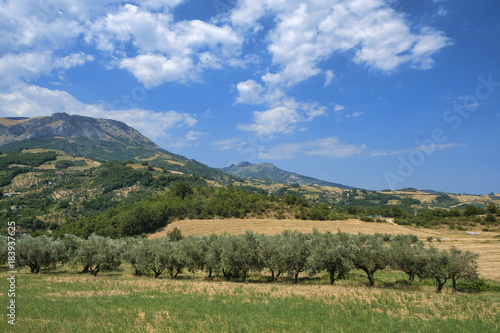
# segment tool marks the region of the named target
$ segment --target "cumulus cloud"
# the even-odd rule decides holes
[[[345,158],[360,154],[365,150],[366,146],[362,145],[358,146],[344,143],[337,137],[327,137],[321,139],[298,143],[283,144],[277,145],[259,153],[259,158],[264,159],[291,159],[301,155],[311,156],[312,155],[324,156],[330,158]]]
[[[259,40],[270,57],[259,77],[236,83],[237,92],[236,103],[262,105],[262,109],[254,111],[252,123],[239,125],[239,129],[259,135],[273,136],[293,132],[300,124],[327,114],[327,108],[311,101],[302,102],[289,95],[291,88],[323,72],[325,87],[332,83],[335,68],[326,70],[321,68],[323,62],[338,53],[350,54],[352,62],[377,70],[390,73],[405,64],[420,70],[433,67],[433,55],[451,43],[444,33],[429,26],[421,25],[416,29],[403,14],[396,11],[383,0],[313,0],[306,2],[299,0],[240,0],[227,13],[218,15],[206,21],[196,20],[180,20],[176,18],[174,8],[187,0],[148,0],[125,3],[119,0],[57,1],[19,0],[4,2],[0,7],[0,71],[3,75],[1,96],[6,103],[1,110],[10,114],[30,114],[36,109],[38,114],[47,114],[60,110],[87,115],[109,114],[133,122],[125,113],[100,104],[83,104],[63,91],[47,89],[27,84],[45,75],[64,75],[64,71],[77,66],[82,66],[98,57],[107,68],[116,68],[129,71],[147,90],[168,82],[181,82],[202,81],[204,71],[254,64],[256,57],[251,47],[245,47],[258,32],[266,37]],[[126,112],[156,122],[153,126],[134,120],[134,126],[144,126],[144,131],[156,135],[166,135],[165,128],[179,125],[190,126],[197,121],[192,116],[171,111],[157,112],[133,109]],[[74,52],[75,46],[82,43],[96,54]],[[270,19],[274,21],[272,25],[263,25]],[[341,111],[340,106],[335,106],[334,111]],[[64,102],[56,105],[57,98]]]
[[[137,79],[141,83],[148,89],[156,86],[162,83],[172,81],[179,81],[184,82],[194,77],[194,73],[189,73],[193,67],[192,59],[179,57],[166,58],[165,56],[157,54],[146,54],[144,55],[140,55],[134,58],[127,58],[120,61],[119,67],[124,68],[131,72]]]
[[[263,96],[264,88],[260,84],[253,80],[246,80],[248,81],[239,82],[236,87],[239,94],[237,99],[237,103],[252,104],[261,104],[264,100]]]
[[[334,1],[314,0],[306,2],[298,0],[283,1],[267,0],[241,0],[227,18],[238,31],[249,31],[262,28],[261,19],[266,16],[273,15],[275,24],[267,33],[267,49],[272,58],[272,63],[277,70],[268,72],[261,76],[261,81],[251,80],[243,81],[237,84],[237,102],[251,104],[267,104],[269,110],[260,113],[254,112],[254,124],[238,127],[256,132],[288,133],[297,122],[309,120],[319,115],[327,114],[325,109],[317,107],[315,112],[311,113],[303,108],[307,103],[294,108],[296,114],[292,117],[283,117],[282,122],[273,126],[271,122],[266,126],[260,122],[263,117],[275,113],[277,107],[286,107],[285,100],[300,104],[287,94],[290,88],[322,72],[321,63],[336,54],[343,53],[356,63],[377,70],[390,73],[405,64],[416,69],[427,69],[433,66],[432,56],[440,50],[450,44],[450,40],[442,32],[427,26],[415,30],[402,13],[398,13],[383,0],[338,0]],[[330,85],[334,77],[333,70],[326,70],[324,86]],[[361,112],[355,112],[348,117],[361,116]],[[333,111],[341,111],[340,106]]]
[[[87,38],[87,42],[94,42],[99,49],[119,57],[118,66],[128,70],[142,83],[150,87],[156,86],[165,82],[175,81],[184,82],[197,79],[199,72],[207,68],[221,68],[222,64],[232,65],[232,59],[239,56],[243,39],[235,33],[231,27],[227,25],[220,26],[198,20],[176,22],[172,14],[168,12],[153,12],[135,5],[127,4],[118,11],[99,18],[96,23],[92,25],[92,34]],[[124,57],[124,50],[130,42],[135,48],[137,53],[136,57]]]
[[[291,132],[295,127],[295,125],[301,118],[298,112],[294,109],[288,108],[284,106],[281,106],[264,111],[256,111],[253,113],[254,117],[254,122],[251,124],[240,125],[237,127],[241,130],[253,132],[257,135],[270,136],[280,133],[286,134]]]
[[[392,71],[404,63],[420,68],[429,68],[432,64],[432,55],[450,43],[449,39],[441,32],[425,26],[418,31],[412,31],[411,25],[402,14],[397,12],[382,0],[342,0],[332,1],[314,0],[306,3],[298,0],[285,1],[257,0],[242,0],[232,13],[231,18],[234,25],[255,26],[265,14],[274,13],[276,26],[268,32],[268,49],[272,56],[273,63],[281,67],[277,73],[268,73],[261,79],[268,84],[294,85],[316,75],[321,71],[318,66],[320,62],[331,57],[334,53],[354,51],[353,61],[383,71]]]

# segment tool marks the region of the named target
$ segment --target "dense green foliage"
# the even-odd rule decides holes
[[[422,279],[431,278],[436,280],[437,292],[441,291],[447,280],[451,280],[453,288],[457,290],[457,281],[474,281],[478,279],[477,266],[477,255],[469,251],[464,252],[454,248],[447,250],[439,250],[435,248],[424,248],[423,244],[410,235],[399,235],[391,238],[381,234],[369,235],[364,234],[352,235],[342,233],[334,234],[315,231],[311,234],[288,231],[276,236],[261,235],[248,231],[241,235],[228,235],[204,237],[183,237],[155,239],[151,240],[130,238],[123,240],[115,240],[93,234],[87,239],[80,239],[72,235],[65,235],[62,239],[52,239],[45,236],[39,237],[24,236],[16,244],[17,265],[21,267],[27,265],[35,275],[39,273],[41,267],[55,266],[56,262],[77,264],[96,276],[101,269],[117,269],[124,259],[132,264],[137,274],[154,274],[157,279],[165,270],[173,280],[185,269],[191,271],[199,270],[208,272],[209,278],[213,274],[224,277],[228,281],[239,277],[243,283],[250,272],[258,273],[267,268],[272,272],[272,280],[285,273],[298,284],[299,274],[308,271],[310,276],[322,271],[328,271],[331,285],[337,279],[345,279],[355,267],[365,272],[370,286],[375,286],[375,273],[389,266],[402,270],[409,275],[409,281],[413,281],[414,274]],[[6,247],[6,242],[0,242],[1,246]]]
[[[10,165],[14,164],[25,165],[33,167],[37,167],[41,165],[46,162],[50,161],[55,160],[57,156],[56,152],[27,153],[23,153],[18,150],[8,154],[0,155],[0,170],[6,168]]]

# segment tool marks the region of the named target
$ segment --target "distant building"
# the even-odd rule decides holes
[[[16,192],[12,192],[8,193],[3,193],[3,196],[12,197],[14,195],[19,195],[22,193]]]
[[[478,232],[467,232],[468,235],[480,235],[480,233]]]

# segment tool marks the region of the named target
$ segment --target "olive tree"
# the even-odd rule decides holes
[[[443,287],[446,283],[449,278],[448,266],[450,263],[450,253],[445,250],[439,250],[433,247],[431,247],[428,252],[428,258],[427,263],[425,269],[427,276],[435,279],[437,283],[437,292],[441,292]]]
[[[70,263],[72,262],[78,249],[83,241],[82,239],[74,235],[70,234],[65,234],[61,239],[61,240],[64,245],[64,252],[61,258],[61,260],[63,264]]]
[[[144,269],[139,266],[141,261],[138,258],[138,248],[144,246],[145,239],[133,238],[127,238],[125,241],[124,249],[121,255],[121,259],[130,263],[135,271],[135,275],[141,275],[146,273]]]
[[[147,274],[152,271],[155,275],[157,279],[159,276],[166,268],[165,264],[167,260],[163,260],[162,252],[163,248],[161,239],[155,239],[151,240],[145,239],[129,239],[127,242],[127,248],[122,255],[122,259],[129,261],[134,269],[136,275]]]
[[[41,268],[54,267],[57,262],[61,260],[65,249],[64,244],[59,240],[54,240],[44,235],[39,237],[23,236],[16,241],[16,259],[18,267],[29,266],[32,274],[38,274]]]
[[[356,244],[359,249],[356,253],[353,263],[355,267],[364,271],[367,275],[370,287],[375,285],[374,274],[376,271],[385,269],[390,264],[390,253],[389,249],[385,244],[382,237],[379,235],[371,235],[359,234],[356,238]]]
[[[234,235],[223,235],[220,239],[220,265],[223,275],[227,281],[230,281],[231,277],[235,276],[239,276],[241,269],[240,244],[238,237]]]
[[[241,262],[240,266],[242,275],[242,282],[245,282],[248,272],[252,271],[259,272],[263,269],[264,265],[263,255],[262,248],[261,239],[258,235],[251,231],[246,231],[244,235],[239,236],[239,246],[238,248],[239,252],[238,254],[240,258]]]
[[[308,258],[307,265],[309,270],[309,274],[312,275],[325,269],[329,273],[330,279],[330,284],[333,285],[336,279],[344,277],[354,268],[353,262],[355,258],[358,248],[352,241],[350,236],[346,234],[333,234],[329,232],[325,233],[319,233],[316,229],[313,233],[311,243],[311,252]]]
[[[268,268],[271,273],[271,279],[274,280],[279,278],[282,273],[286,271],[286,268],[284,262],[281,258],[282,253],[279,251],[281,235],[275,235],[271,236],[265,235],[260,235],[261,239],[260,241],[262,249],[263,263],[264,267]]]
[[[208,278],[211,278],[214,271],[217,275],[222,269],[221,264],[222,242],[220,237],[212,233],[206,240],[206,250],[204,256],[205,269],[208,273]]]
[[[394,269],[404,271],[409,277],[409,281],[414,281],[415,276],[420,273],[421,277],[427,263],[427,252],[422,242],[412,243],[409,240],[402,238],[392,241],[390,245],[391,257],[391,261],[390,266]]]
[[[206,250],[206,244],[204,238],[196,238],[192,236],[188,236],[178,241],[178,247],[177,245],[176,255],[178,256],[179,260],[183,262],[184,266],[189,272],[193,272],[198,269],[203,270],[205,263],[205,259],[204,255]]]
[[[278,250],[280,253],[281,264],[289,274],[294,276],[294,283],[298,284],[298,277],[300,273],[306,271],[307,267],[307,262],[310,251],[310,245],[309,247],[310,240],[308,235],[295,231],[286,230],[279,236],[281,236],[278,240]]]
[[[88,269],[93,276],[96,276],[104,268],[117,268],[121,263],[121,253],[123,249],[123,243],[112,239],[108,237],[104,237],[93,234],[87,239],[83,240],[76,252],[72,262],[83,265],[87,269]]]
[[[477,262],[478,255],[470,251],[463,252],[455,247],[452,247],[449,251],[448,276],[452,281],[453,289],[457,290],[456,289],[456,281],[460,279],[470,280],[474,280],[478,279]]]
[[[171,279],[175,279],[182,271],[186,264],[185,256],[180,250],[180,246],[179,242],[172,241],[168,238],[163,238],[161,244],[158,244],[162,247],[159,250],[161,254],[161,258],[159,258],[165,265],[166,269],[169,273]]]

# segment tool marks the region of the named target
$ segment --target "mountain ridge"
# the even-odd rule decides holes
[[[248,162],[240,162],[242,163],[232,164],[231,166],[218,169],[227,173],[244,178],[254,179],[258,179],[260,178],[282,183],[295,183],[301,185],[307,185],[326,186],[335,187],[343,189],[353,189],[353,187],[337,183],[325,181],[311,177],[302,175],[277,168],[273,163],[263,163],[255,164]]]
[[[116,120],[88,117],[63,113],[56,113],[50,116],[46,116],[30,118],[13,117],[7,118],[0,118],[0,149],[7,152],[19,149],[33,149],[38,148],[62,151],[68,154],[94,159],[110,161],[114,160],[125,161],[148,162],[160,167],[165,167],[171,171],[200,175],[208,179],[215,180],[226,183],[231,176],[197,161],[165,150],[157,145],[138,131],[122,122]]]
[[[94,118],[76,115],[70,115],[66,113],[56,113],[50,116],[24,119],[3,118],[0,129],[0,146],[15,142],[31,139],[36,139],[46,137],[80,138],[97,139],[105,141],[113,141],[124,142],[129,145],[153,149],[161,149],[156,144],[136,130],[120,121],[100,118]]]

